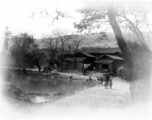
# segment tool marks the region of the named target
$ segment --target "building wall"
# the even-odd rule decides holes
[[[119,60],[115,60],[113,63],[113,74],[116,75],[117,75],[117,70],[122,64],[123,66],[123,61]]]
[[[107,57],[108,56],[103,56],[102,58],[97,61],[100,61],[100,63],[96,63],[96,70],[101,72],[105,72],[105,70],[110,70],[110,73],[114,74],[112,75],[117,75],[117,70],[123,63],[123,61],[121,60],[119,60]],[[107,64],[108,66],[108,68],[104,68],[104,64]],[[110,60],[113,60],[113,62],[108,61]]]
[[[62,68],[66,69],[73,70],[75,69],[75,66],[73,65],[75,65],[73,61],[65,61],[63,65],[64,67]],[[76,70],[81,71],[82,71],[83,63],[84,62],[81,62],[77,61],[76,64]]]
[[[116,75],[117,73],[117,60],[115,60],[113,64],[113,74]]]
[[[111,63],[96,63],[96,70],[100,72],[105,72],[105,70],[110,70],[110,73],[113,73],[113,62]],[[106,68],[103,66],[108,65],[108,67]]]
[[[66,61],[64,62],[63,63],[63,68],[66,69],[74,69],[74,62],[70,61]]]
[[[76,64],[76,68],[78,71],[82,71],[83,66],[83,62],[77,62]]]

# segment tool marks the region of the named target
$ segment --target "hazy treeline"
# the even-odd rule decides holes
[[[40,44],[34,37],[34,36],[27,33],[22,33],[18,35],[13,35],[9,34],[9,39],[5,40],[4,49],[8,51],[9,51],[11,57],[11,61],[13,61],[12,66],[11,64],[12,67],[25,68],[30,68],[37,67],[40,72],[42,68],[42,66],[47,65],[52,66],[50,65],[57,64],[61,67],[61,71],[62,69],[62,62],[64,59],[64,54],[65,56],[66,52],[71,51],[71,50],[76,52],[78,51],[80,46],[83,44],[84,38],[80,35],[78,35],[68,34],[67,30],[63,30],[57,29],[50,34],[48,35],[44,35],[42,36]],[[41,44],[43,44],[43,49],[40,48]],[[8,28],[5,32],[6,33],[8,32]],[[7,34],[4,36],[8,36],[8,34]]]

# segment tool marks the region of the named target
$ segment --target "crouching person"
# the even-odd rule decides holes
[[[72,74],[69,78],[70,83],[73,79],[73,75]]]
[[[99,78],[97,75],[97,80],[101,82],[101,85],[103,85],[103,77],[100,76]]]
[[[87,82],[90,82],[94,80],[89,76],[89,79],[86,79]]]

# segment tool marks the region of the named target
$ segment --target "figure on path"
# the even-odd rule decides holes
[[[96,69],[95,65],[93,68],[94,74],[96,70]]]
[[[98,77],[97,75],[97,80],[101,82],[101,85],[103,85],[103,77],[102,76]]]
[[[89,81],[92,81],[93,80],[89,75]]]
[[[110,76],[109,85],[110,89],[112,89],[112,84],[113,86],[112,79],[114,77]]]
[[[105,81],[105,85],[104,83],[105,89],[108,89],[108,86],[110,78],[110,74],[108,70],[105,70],[105,75],[104,73]]]
[[[69,78],[70,82],[73,80],[73,76],[72,74]]]
[[[85,75],[87,67],[86,63],[85,65],[84,63],[83,71],[83,75]]]

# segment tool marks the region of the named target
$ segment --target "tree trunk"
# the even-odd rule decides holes
[[[64,69],[64,64],[65,62],[64,59],[65,61],[64,56],[64,50],[62,45],[62,52],[61,65],[61,73]]]
[[[35,65],[37,66],[39,73],[41,70],[41,68],[39,64]]]
[[[108,6],[107,4],[108,10],[108,17],[110,21],[110,23],[113,29],[115,36],[117,40],[117,43],[122,53],[122,55],[125,61],[124,60],[125,64],[127,70],[131,76],[130,77],[132,81],[130,83],[130,91],[133,99],[139,100],[140,99],[151,99],[151,87],[145,87],[147,86],[143,84],[149,83],[148,82],[146,79],[140,80],[135,78],[134,79],[132,75],[134,75],[133,69],[135,69],[132,67],[136,65],[134,64],[133,63],[134,59],[133,58],[132,54],[131,54],[125,41],[119,26],[118,25],[117,21],[116,21],[114,9],[112,3],[108,2]],[[151,83],[150,81],[149,84],[150,84],[149,86],[151,85]]]
[[[76,71],[76,51],[75,49],[74,60],[74,68]]]
[[[40,73],[41,70],[41,69],[42,68],[38,67]]]
[[[32,64],[31,62],[30,65],[30,71],[31,73]]]
[[[108,17],[110,21],[110,23],[114,32],[117,42],[118,45],[122,53],[122,55],[124,59],[125,66],[128,72],[127,71],[128,75],[126,76],[128,76],[130,80],[132,77],[132,69],[133,65],[132,62],[132,58],[126,43],[123,36],[119,26],[116,20],[115,15],[114,9],[112,3],[110,2],[109,1],[107,5],[108,9]]]
[[[39,72],[41,71],[40,65],[38,68]]]
[[[64,59],[61,59],[61,64],[60,62],[61,66],[61,73],[63,70],[63,64],[62,60]]]

